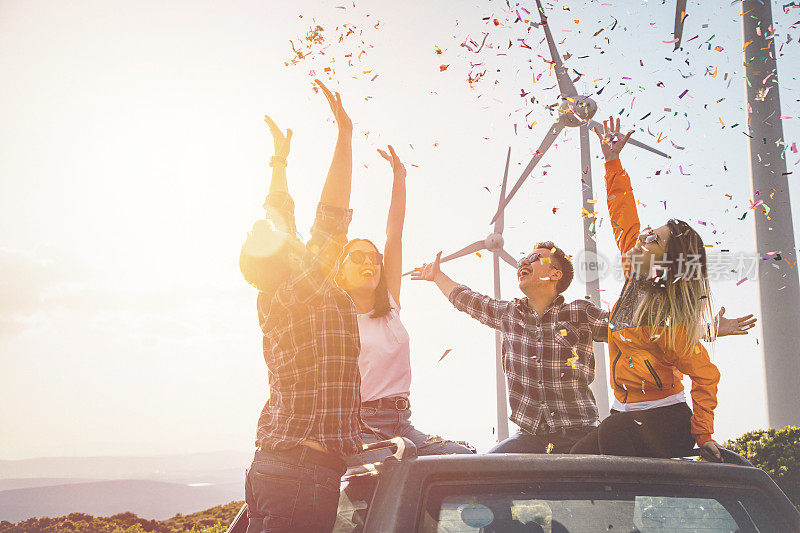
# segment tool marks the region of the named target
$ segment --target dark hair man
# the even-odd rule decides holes
[[[520,431],[497,445],[488,453],[568,453],[573,444],[598,424],[598,409],[589,385],[594,380],[595,366],[592,341],[606,341],[608,313],[586,300],[578,300],[566,303],[561,293],[567,289],[573,279],[573,266],[562,250],[549,241],[536,243],[534,251],[520,261],[517,272],[519,286],[525,297],[507,301],[499,301],[473,291],[453,281],[440,270],[441,251],[433,262],[413,270],[412,279],[433,281],[454,306],[482,323],[500,331],[503,338],[502,348],[503,366],[507,379],[511,412],[510,419],[520,427]]]

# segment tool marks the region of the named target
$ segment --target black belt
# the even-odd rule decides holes
[[[362,402],[360,406],[365,407],[383,409],[393,409],[399,411],[410,409],[410,402],[408,398],[402,397],[397,398],[383,398],[376,400]]]
[[[261,446],[257,449],[263,453],[275,455],[278,460],[282,457],[290,458],[302,465],[308,463],[325,467],[338,472],[342,475],[346,470],[346,464],[345,460],[338,456],[331,453],[319,451],[303,445],[299,445],[288,449],[275,450]]]

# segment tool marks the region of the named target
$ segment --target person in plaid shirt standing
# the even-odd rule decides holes
[[[352,167],[352,122],[344,110],[339,93],[333,95],[319,80],[315,81],[328,100],[338,127],[338,137],[332,161],[321,196],[309,242],[305,245],[296,237],[293,202],[288,193],[285,173],[291,130],[284,135],[269,117],[265,117],[274,138],[276,154],[272,159],[273,177],[266,203],[267,219],[257,222],[243,247],[240,264],[244,277],[259,289],[258,310],[263,336],[264,357],[268,368],[270,396],[262,411],[258,424],[255,456],[246,476],[245,495],[249,518],[248,533],[299,531],[325,532],[331,530],[336,517],[341,477],[346,469],[345,457],[361,451],[360,426],[360,382],[358,360],[360,345],[355,306],[349,296],[334,284],[333,267],[342,251],[352,213],[349,207]]]
[[[456,308],[502,333],[502,358],[509,389],[510,419],[521,428],[516,434],[495,446],[489,453],[568,453],[571,447],[598,424],[598,412],[595,399],[589,387],[594,378],[595,368],[592,341],[607,342],[608,312],[595,306],[587,300],[578,300],[567,303],[561,293],[567,289],[573,279],[573,266],[562,250],[549,241],[535,244],[535,250],[520,261],[517,273],[520,288],[526,297],[507,301],[499,301],[471,290],[453,281],[440,270],[441,251],[433,262],[413,270],[412,279],[433,281]]]

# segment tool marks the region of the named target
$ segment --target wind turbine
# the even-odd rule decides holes
[[[501,198],[500,204],[491,222],[501,219],[506,206],[565,127],[578,127],[580,136],[583,207],[587,205],[587,201],[593,199],[593,194],[589,140],[589,128],[598,128],[602,125],[592,119],[597,111],[597,103],[588,96],[579,94],[563,63],[548,25],[540,0],[536,0],[542,26],[544,30],[555,71],[561,98],[558,116],[521,175],[505,199]],[[584,217],[584,255],[580,261],[585,277],[587,300],[600,307],[599,281],[596,243],[592,237],[591,225],[594,221]],[[594,348],[596,365],[595,394],[601,417],[608,413],[607,379],[605,369],[605,347],[600,343],[595,343]],[[627,143],[668,158],[669,155],[634,139],[630,138]]]
[[[684,25],[684,21],[686,17],[686,8],[687,0],[676,0],[676,7],[674,27],[674,31],[673,33],[676,40],[674,50],[678,50],[681,44]]]
[[[468,245],[456,252],[441,258],[440,263],[445,262],[477,252],[485,250],[492,252],[493,258],[494,282],[494,296],[496,300],[501,300],[500,275],[500,263],[501,259],[516,269],[519,263],[503,247],[504,216],[503,211],[511,151],[509,146],[505,167],[504,175],[501,188],[498,215],[495,217],[493,231],[485,238]],[[505,379],[502,362],[502,337],[500,331],[495,329],[496,357],[497,422],[497,435],[500,442],[508,437],[508,425],[507,402]],[[404,276],[412,272],[408,271]]]

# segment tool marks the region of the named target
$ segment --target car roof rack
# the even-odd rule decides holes
[[[415,443],[404,437],[395,437],[391,439],[363,445],[362,450],[364,452],[389,448],[394,451],[387,459],[393,458],[398,461],[410,459],[418,457],[417,449]],[[375,468],[383,462],[377,462],[353,466],[349,467],[343,479],[364,474],[377,475],[377,469]]]

